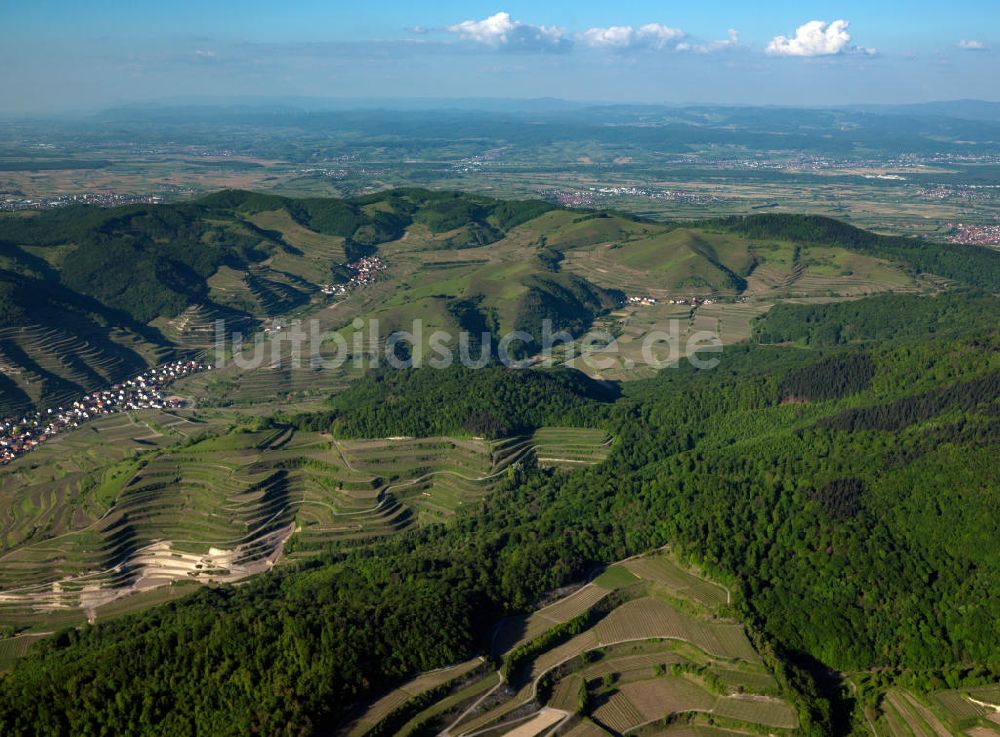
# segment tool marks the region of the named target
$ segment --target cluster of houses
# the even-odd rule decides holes
[[[8,463],[56,435],[97,417],[131,410],[175,408],[181,405],[181,398],[165,396],[163,391],[168,384],[179,378],[209,368],[206,364],[193,360],[178,360],[149,369],[133,378],[107,389],[93,392],[67,407],[51,408],[25,417],[0,419],[0,464]]]
[[[684,298],[668,299],[664,301],[669,304],[698,306],[714,304],[712,298],[705,298],[694,296],[690,298]],[[629,304],[648,306],[654,305],[658,303],[656,298],[648,296],[631,296],[626,299]]]
[[[948,238],[949,243],[969,245],[994,246],[1000,244],[1000,224],[982,225],[962,224],[952,225],[953,233]]]
[[[593,206],[610,199],[640,199],[661,200],[691,204],[706,204],[721,201],[718,196],[680,189],[664,189],[628,186],[609,186],[607,187],[591,187],[586,190],[566,191],[554,191],[549,194],[549,198],[561,205],[571,207],[584,207]]]
[[[352,275],[348,282],[337,284],[326,284],[321,287],[322,293],[328,295],[345,295],[352,287],[368,285],[374,282],[385,268],[384,262],[378,256],[369,256],[345,265]]]
[[[0,211],[10,211],[42,209],[53,209],[78,204],[105,207],[115,207],[134,204],[160,204],[164,201],[160,195],[142,194],[123,194],[112,192],[96,192],[48,197],[23,198],[25,197],[0,199]]]

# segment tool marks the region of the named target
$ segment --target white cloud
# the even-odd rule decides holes
[[[468,20],[448,26],[445,30],[457,34],[463,39],[496,48],[519,48],[523,50],[557,51],[566,49],[573,44],[566,36],[564,29],[552,26],[533,25],[513,20],[508,12],[499,12],[482,20]]]
[[[615,48],[628,48],[633,41],[635,30],[630,26],[612,26],[605,28],[591,28],[583,33],[582,37],[587,44],[594,47]]]
[[[984,51],[989,49],[984,42],[977,40],[968,40],[962,39],[957,45],[959,49],[975,51]]]
[[[656,23],[652,23],[644,25],[640,28],[637,35],[641,42],[650,42],[658,49],[668,44],[679,40],[686,35],[684,31]]]
[[[501,12],[480,21],[467,20],[447,27],[447,31],[459,34],[461,38],[485,44],[497,46],[507,42],[510,34],[516,26],[509,13]]]
[[[850,45],[851,36],[847,31],[849,22],[841,19],[829,22],[814,20],[797,27],[794,37],[780,35],[774,38],[766,48],[766,52],[771,55],[804,57],[827,56],[850,52],[872,55],[876,53],[876,49],[864,48]]]
[[[712,53],[722,51],[740,46],[739,32],[734,29],[729,29],[727,33],[727,38],[708,42],[700,43],[683,42],[678,44],[675,48],[679,51],[689,51],[697,53]]]
[[[660,49],[675,44],[686,36],[684,31],[657,23],[650,23],[642,26],[637,29],[631,26],[612,26],[603,28],[597,27],[588,30],[581,34],[582,41],[591,47],[618,50],[626,50],[642,48],[651,48]]]

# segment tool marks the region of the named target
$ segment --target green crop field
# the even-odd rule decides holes
[[[22,635],[0,639],[0,673],[10,670],[19,658],[23,657],[27,653],[28,649],[33,643],[45,638],[46,634],[39,634],[35,635]]]
[[[483,658],[475,658],[469,661],[422,675],[404,684],[369,707],[353,721],[337,733],[347,737],[360,737],[410,700],[447,683],[459,680],[483,664]]]
[[[891,688],[880,694],[877,703],[865,708],[865,717],[878,737],[990,737],[1000,734],[1000,687],[994,685],[945,690],[929,693],[900,688]]]
[[[717,607],[728,604],[730,599],[728,591],[720,585],[697,576],[681,567],[667,555],[643,557],[625,561],[622,565],[639,578],[655,581],[669,589],[672,594],[691,599],[708,608]]]

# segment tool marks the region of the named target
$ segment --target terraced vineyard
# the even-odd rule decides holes
[[[536,430],[531,440],[540,465],[566,469],[601,462],[608,456],[611,442],[603,431],[585,428],[561,428],[547,427]]]
[[[99,618],[124,596],[184,581],[234,581],[268,569],[283,560],[306,557],[332,544],[365,541],[421,524],[445,521],[461,507],[482,498],[509,466],[537,450],[530,437],[491,442],[447,437],[337,440],[328,435],[280,427],[257,430],[238,425],[232,413],[187,412],[145,412],[104,418],[64,435],[5,468],[0,477],[6,512],[0,530],[0,624],[45,631],[82,617]],[[573,613],[570,601],[551,611],[549,621],[560,621]],[[540,437],[568,438],[571,429],[539,430]],[[597,463],[597,454],[580,460]]]
[[[35,407],[53,407],[65,405],[88,392],[122,381],[142,371],[148,365],[160,363],[170,355],[169,349],[150,343],[129,330],[80,327],[76,330],[39,322],[30,322],[14,327],[0,327],[0,417],[24,413]]]
[[[57,536],[83,528],[95,522],[106,512],[118,489],[135,470],[130,460],[140,453],[145,453],[176,444],[205,433],[217,425],[217,421],[194,416],[191,412],[159,412],[150,410],[100,418],[75,431],[60,434],[31,453],[0,470],[0,495],[5,510],[0,523],[0,550],[8,551],[34,539]]]
[[[502,661],[507,683],[499,686],[485,674],[443,690],[440,709],[408,696],[410,689],[405,686],[364,710],[346,734],[358,736],[386,726],[375,719],[388,699],[398,719],[405,719],[412,729],[440,730],[447,735],[536,735],[559,725],[559,734],[584,735],[658,733],[653,727],[669,717],[676,722],[669,733],[682,729],[722,735],[750,731],[787,732],[799,726],[798,715],[728,609],[727,589],[678,564],[667,552],[630,559],[611,567],[592,582],[529,615],[504,619],[493,635],[493,656]]]
[[[223,307],[217,304],[198,303],[190,306],[173,318],[160,317],[152,321],[151,325],[160,331],[170,341],[189,350],[200,351],[207,351],[214,346],[216,339],[216,322],[222,319],[231,331],[240,331],[249,336],[257,327],[258,321],[247,314]]]
[[[484,658],[475,658],[469,661],[424,674],[402,685],[373,704],[359,717],[342,729],[341,733],[354,737],[359,737],[389,718],[406,703],[446,684],[452,683],[457,684],[465,682],[470,675],[482,670],[485,663]]]
[[[929,696],[916,694],[902,689],[891,689],[883,695],[878,709],[867,715],[878,737],[995,737],[1000,734],[1000,686],[988,686],[938,692]]]

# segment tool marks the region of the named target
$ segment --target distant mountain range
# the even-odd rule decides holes
[[[889,105],[863,105],[851,106],[846,109],[882,114],[903,115],[922,117],[941,117],[982,121],[1000,121],[1000,102],[969,99],[961,100]]]
[[[807,110],[828,109],[855,110],[876,113],[926,115],[979,120],[1000,120],[1000,101],[966,99],[905,103],[874,103],[826,106],[764,105],[744,105],[728,103],[689,103],[683,102],[635,103],[594,100],[570,100],[553,97],[526,98],[488,97],[453,98],[419,97],[318,97],[296,96],[242,96],[223,98],[204,96],[182,96],[109,108],[108,112],[150,111],[174,108],[200,108],[265,112],[290,111],[315,112],[337,110],[446,110],[524,112],[564,112],[600,108],[615,108],[623,110],[671,110],[697,108],[732,109],[798,109]]]

